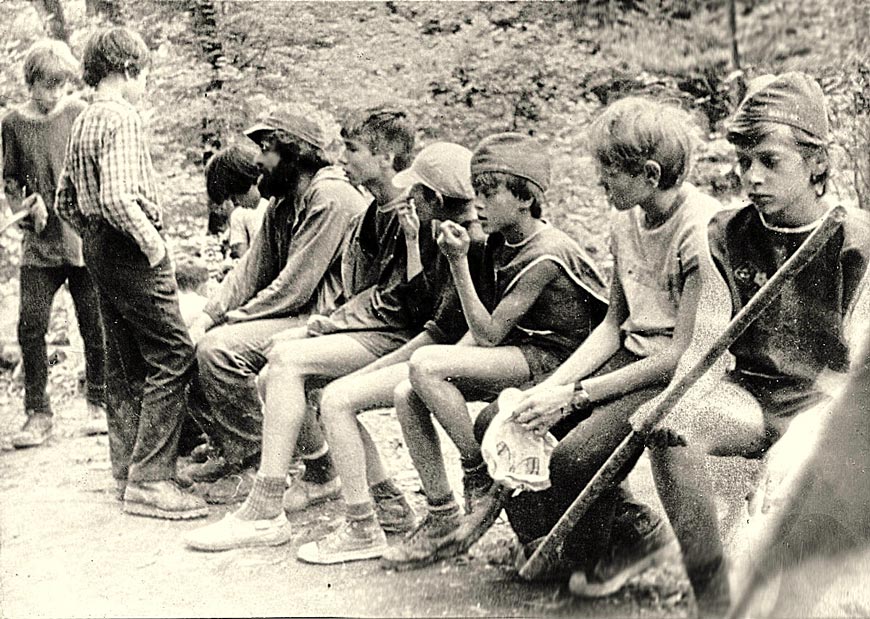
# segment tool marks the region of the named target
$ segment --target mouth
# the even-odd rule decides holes
[[[775,200],[771,195],[755,193],[751,193],[747,195],[751,202],[757,206],[767,206]]]

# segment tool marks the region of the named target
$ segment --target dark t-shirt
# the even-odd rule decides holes
[[[3,180],[12,179],[26,187],[26,196],[38,192],[45,202],[49,215],[46,227],[40,235],[26,230],[23,240],[21,264],[25,266],[54,267],[66,264],[83,267],[80,238],[70,226],[58,217],[54,207],[56,186],[63,167],[66,148],[73,122],[87,105],[78,99],[70,99],[60,104],[59,108],[48,115],[40,115],[20,109],[11,110],[2,121],[3,165]]]
[[[870,216],[864,211],[850,210],[843,226],[808,265],[787,284],[782,292],[729,349],[736,359],[736,371],[771,380],[771,385],[810,386],[825,368],[841,373],[848,369],[849,352],[844,333],[844,321],[851,310],[867,268],[870,243]],[[725,211],[716,215],[710,223],[709,232],[711,253],[730,290],[735,315],[797,249],[812,231],[783,231],[766,226],[753,206]]]

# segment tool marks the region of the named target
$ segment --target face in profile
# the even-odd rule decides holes
[[[295,159],[289,160],[292,155],[292,148],[286,153],[279,153],[277,141],[272,137],[265,137],[260,142],[260,152],[256,157],[255,162],[261,172],[261,176],[257,186],[260,195],[266,198],[280,198],[291,194],[298,184],[299,174]]]

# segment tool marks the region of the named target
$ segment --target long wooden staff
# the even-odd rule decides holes
[[[619,481],[625,467],[644,450],[646,438],[682,398],[692,385],[700,378],[782,291],[785,285],[806,266],[841,226],[847,215],[844,207],[838,206],[831,209],[820,224],[793,254],[759,290],[731,321],[725,330],[693,367],[664,391],[658,404],[645,418],[640,429],[631,431],[587,484],[583,490],[553,527],[544,540],[519,571],[520,577],[530,580],[541,574],[551,560],[558,558],[567,535],[602,493]]]

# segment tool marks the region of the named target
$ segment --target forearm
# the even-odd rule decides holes
[[[451,261],[450,266],[454,282],[469,329],[477,344],[481,346],[495,346],[503,339],[506,334],[503,329],[493,323],[492,316],[481,301],[474,287],[467,259],[464,256],[461,260]]]
[[[418,239],[417,238],[409,239],[406,236],[407,259],[406,272],[406,281],[410,282],[423,271],[423,268]]]
[[[571,384],[591,374],[607,361],[619,350],[621,343],[618,325],[606,318],[590,335],[581,345],[555,372],[542,383],[552,386]]]

